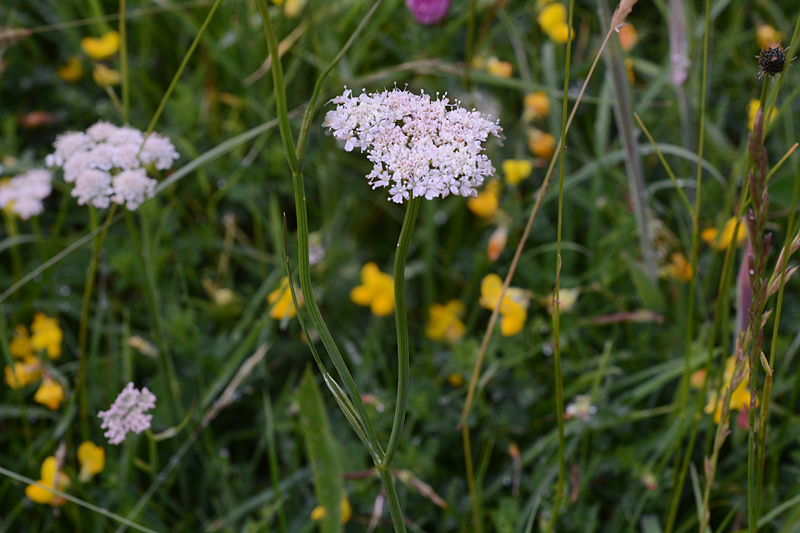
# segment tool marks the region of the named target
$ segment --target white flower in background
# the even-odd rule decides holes
[[[112,202],[125,206],[130,210],[135,210],[146,200],[153,197],[157,181],[148,177],[145,167],[152,164],[157,170],[168,170],[180,156],[169,139],[154,133],[145,140],[143,132],[129,126],[120,127],[101,121],[88,128],[86,132],[69,132],[59,135],[54,144],[55,151],[46,158],[47,166],[63,168],[65,182],[76,184],[71,193],[81,205],[89,203],[99,208],[108,208]]]
[[[401,203],[411,197],[423,196],[427,199],[453,194],[468,197],[477,197],[476,188],[482,184],[485,177],[491,176],[495,171],[486,155],[482,154],[484,142],[490,134],[498,137],[501,129],[497,123],[489,121],[479,111],[469,111],[449,103],[447,98],[433,100],[426,94],[417,95],[396,88],[392,91],[354,96],[348,89],[340,96],[330,101],[338,106],[327,113],[323,126],[331,129],[336,140],[345,141],[345,150],[352,151],[354,147],[368,152],[368,158],[373,164],[373,170],[367,177],[373,188],[388,187],[392,202]]]
[[[143,413],[154,408],[156,404],[156,396],[145,387],[140,391],[134,388],[134,384],[130,382],[118,396],[108,411],[100,411],[97,416],[102,419],[101,429],[106,429],[104,436],[109,439],[110,444],[118,445],[125,440],[128,432],[140,433],[150,428],[152,415]]]
[[[44,209],[43,200],[52,192],[52,174],[44,169],[32,169],[0,184],[0,209],[8,208],[24,220],[42,213]]]

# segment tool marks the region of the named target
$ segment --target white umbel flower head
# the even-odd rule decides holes
[[[54,144],[55,151],[46,157],[46,163],[52,167],[61,167],[64,172],[64,181],[75,184],[72,194],[81,205],[88,203],[99,208],[108,208],[112,202],[125,206],[130,210],[135,210],[146,200],[153,197],[157,181],[147,177],[145,167],[152,164],[157,170],[168,170],[180,156],[168,138],[154,133],[145,138],[142,132],[129,126],[120,127],[101,121],[88,128],[86,132],[69,132],[59,135]]]
[[[129,431],[139,434],[151,427],[152,415],[143,413],[154,408],[156,404],[156,396],[144,386],[141,391],[137,390],[131,381],[120,393],[108,411],[100,411],[97,416],[102,419],[101,429],[106,429],[104,436],[109,439],[110,444],[118,445],[124,441]]]
[[[327,113],[323,126],[332,130],[335,138],[345,142],[345,151],[361,148],[373,165],[373,171],[366,176],[373,188],[388,187],[391,200],[399,204],[410,198],[423,196],[428,199],[454,194],[469,197],[477,197],[476,188],[495,171],[482,146],[490,134],[499,137],[501,128],[497,122],[492,122],[475,110],[469,111],[449,102],[446,97],[433,100],[425,93],[418,95],[396,88],[391,91],[353,96],[351,90],[346,89],[342,95],[330,101],[338,106]]]
[[[43,200],[52,192],[52,174],[44,169],[32,169],[0,184],[0,209],[8,208],[24,220],[42,213],[44,209]]]

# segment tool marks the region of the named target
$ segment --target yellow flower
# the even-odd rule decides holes
[[[90,441],[84,441],[79,447],[77,451],[77,457],[81,467],[80,472],[78,477],[79,481],[84,482],[88,481],[103,470],[105,465],[105,453],[104,448],[96,445]]]
[[[31,327],[31,345],[36,352],[46,350],[47,356],[52,360],[59,359],[62,353],[61,344],[63,338],[63,334],[57,318],[52,318],[48,317],[43,313],[35,313]]]
[[[64,392],[62,386],[57,382],[49,377],[45,377],[39,387],[34,396],[34,401],[43,405],[54,411],[58,409],[64,397]]]
[[[692,275],[691,265],[682,253],[678,252],[671,254],[669,263],[665,267],[665,274],[678,281],[685,282],[691,281]]]
[[[519,288],[509,287],[500,303],[499,312],[501,316],[500,328],[502,336],[513,336],[521,331],[527,316],[526,308],[528,303],[526,292]],[[480,305],[487,309],[492,310],[497,306],[502,288],[503,280],[496,274],[489,274],[482,280],[481,289]]]
[[[9,350],[12,356],[19,359],[25,359],[34,356],[34,350],[31,344],[27,328],[21,324],[16,326],[16,328],[9,346]]]
[[[467,207],[477,216],[483,218],[491,218],[498,210],[499,202],[498,198],[499,188],[499,184],[497,180],[493,180],[488,182],[484,190],[479,193],[477,198],[469,198],[467,201]]]
[[[274,319],[290,319],[296,317],[296,312],[292,298],[288,282],[288,277],[284,276],[281,281],[280,287],[268,295],[268,303],[273,304],[270,310],[270,316]],[[302,308],[303,302],[298,293],[298,303]]]
[[[516,160],[508,159],[502,162],[502,168],[506,182],[512,185],[516,185],[524,179],[525,179],[531,175],[533,166],[531,161],[527,160]]]
[[[633,68],[633,60],[629,57],[624,60],[624,64],[626,71],[627,77],[631,85],[635,83],[635,74]]]
[[[717,250],[721,251],[725,250],[730,246],[733,239],[733,235],[736,225],[736,218],[732,217],[726,222],[721,234],[718,238],[718,230],[712,227],[702,230],[701,237],[708,245]],[[747,231],[744,221],[740,222],[737,234],[737,246],[742,244],[747,238]]]
[[[84,69],[80,59],[78,56],[72,56],[65,64],[57,69],[57,74],[60,78],[69,83],[74,84],[80,81],[85,75]]]
[[[618,31],[621,48],[627,53],[633,48],[638,41],[638,32],[632,24],[628,23],[618,29]]]
[[[554,28],[561,24],[566,24],[567,20],[567,9],[563,4],[555,2],[557,3],[550,3],[543,7],[543,8],[539,14],[537,20],[541,28],[544,32],[549,34]]]
[[[352,515],[352,509],[346,497],[343,497],[340,506],[340,520],[342,524],[348,523]],[[310,517],[312,520],[317,521],[323,518],[327,514],[324,506],[317,506],[312,511]]]
[[[760,107],[760,100],[754,99],[749,102],[747,107],[748,117],[748,127],[751,132],[754,128],[754,124],[757,112]],[[776,110],[774,107],[770,116],[770,121],[774,120],[776,115]]]
[[[556,142],[553,136],[538,129],[533,128],[528,131],[528,146],[532,153],[539,158],[548,159],[553,155],[556,146]]]
[[[120,36],[118,32],[112,30],[108,32],[100,38],[86,37],[81,40],[81,47],[86,54],[93,59],[98,60],[103,60],[115,54],[119,50],[120,44]]]
[[[705,382],[706,376],[706,369],[700,369],[691,374],[690,379],[690,386],[696,390],[700,390]]]
[[[559,23],[547,32],[549,38],[554,42],[558,44],[565,44],[568,39],[574,40],[574,32],[570,30],[570,29],[566,23]]]
[[[527,94],[524,98],[524,104],[525,110],[522,118],[526,121],[542,119],[549,115],[550,109],[550,99],[546,92],[542,91],[539,91]]]
[[[496,57],[492,57],[488,59],[486,66],[487,71],[494,76],[502,78],[510,78],[513,73],[513,67],[510,62],[501,61]]]
[[[464,304],[461,301],[453,299],[445,305],[437,304],[432,304],[429,310],[429,320],[426,329],[426,334],[431,340],[440,341],[455,342],[463,337],[466,331],[466,327],[459,317],[463,315],[465,310]]]
[[[44,461],[41,468],[41,479],[37,482],[53,489],[57,486],[58,490],[63,491],[69,486],[70,482],[69,478],[65,473],[58,470],[58,462],[55,456],[49,456]],[[58,506],[63,505],[67,500],[35,485],[28,485],[25,490],[26,496],[36,503],[49,504],[52,506]]]
[[[579,296],[579,290],[574,288],[570,289],[560,289],[559,294],[559,309],[560,313],[570,312],[574,307]],[[547,310],[552,314],[552,298],[547,298],[551,302]]]
[[[736,363],[734,356],[730,356],[726,361],[726,365],[723,375],[723,385],[722,394],[718,395],[716,391],[712,391],[709,397],[709,401],[704,410],[707,414],[714,413],[714,422],[718,424],[721,420],[722,404],[721,398],[729,388],[734,372]],[[749,407],[750,403],[749,378],[749,363],[745,363],[746,367],[741,381],[735,390],[731,394],[729,406],[730,410],[741,410]],[[756,398],[756,407],[759,403],[758,398]]]
[[[33,356],[26,358],[24,362],[15,362],[13,369],[9,366],[5,366],[5,381],[12,389],[17,390],[37,381],[41,375],[41,367],[38,359]]]
[[[100,63],[95,65],[93,73],[93,79],[97,85],[104,89],[113,86],[119,85],[121,81],[121,76],[118,71],[111,69]]]
[[[756,31],[757,40],[759,45],[762,49],[766,49],[777,46],[780,41],[784,39],[783,33],[776,31],[775,28],[770,25],[761,23],[757,26]]]
[[[373,314],[377,316],[387,316],[393,313],[394,309],[394,282],[393,277],[386,273],[382,273],[374,262],[369,262],[362,267],[360,276],[362,284],[352,289],[350,296],[351,300],[355,303],[362,306],[369,306]]]
[[[459,388],[463,386],[465,382],[465,380],[461,373],[453,372],[448,375],[446,379],[449,384],[454,388]]]
[[[301,13],[303,8],[305,4],[305,0],[272,0],[273,4],[278,5],[283,5],[283,10],[285,18],[295,18]]]

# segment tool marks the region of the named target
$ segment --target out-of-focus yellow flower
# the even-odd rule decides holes
[[[84,482],[88,481],[97,474],[103,471],[105,464],[105,453],[104,448],[96,445],[90,441],[84,441],[78,448],[77,453],[77,457],[81,467],[78,478],[80,482]]]
[[[756,31],[757,40],[759,45],[762,49],[766,49],[777,46],[785,37],[783,33],[776,30],[770,25],[761,23],[757,26]]]
[[[58,490],[63,491],[69,486],[70,482],[69,478],[65,473],[58,470],[58,462],[55,456],[49,456],[44,461],[41,468],[41,478],[37,482],[51,488],[57,487]],[[28,485],[25,490],[26,496],[36,503],[47,504],[54,506],[58,506],[63,505],[67,500],[35,485]]]
[[[492,310],[500,303],[499,312],[501,316],[500,327],[502,336],[513,336],[521,331],[527,316],[526,310],[529,300],[526,291],[509,286],[501,302],[500,297],[503,281],[497,274],[489,274],[482,280],[481,289],[480,305],[487,309]]]
[[[32,348],[37,351],[41,351],[46,350],[47,356],[52,360],[60,358],[62,351],[61,345],[63,338],[63,333],[61,329],[57,318],[51,318],[40,312],[34,315],[33,322],[31,326],[32,335],[30,341]]]
[[[548,159],[553,156],[556,144],[554,137],[548,133],[542,131],[535,128],[532,128],[528,130],[527,140],[528,138],[528,147],[533,154],[539,158]]]
[[[361,272],[361,284],[353,289],[350,294],[351,300],[355,303],[362,306],[368,306],[373,314],[377,316],[387,316],[393,313],[395,307],[394,300],[394,281],[391,275],[381,272],[378,266],[373,262],[369,262],[362,267]]]
[[[461,301],[454,299],[443,305],[436,303],[431,305],[429,312],[429,318],[425,333],[431,340],[438,341],[455,342],[462,338],[466,332],[466,327],[460,319],[465,310],[465,306]]]
[[[487,247],[487,256],[490,261],[494,262],[498,259],[506,247],[508,234],[508,230],[505,224],[500,224],[492,234],[490,237]]]
[[[465,384],[465,380],[462,374],[457,372],[453,372],[448,375],[446,379],[449,384],[454,388],[460,388]]]
[[[269,294],[267,298],[269,304],[273,304],[270,310],[270,316],[274,319],[290,319],[296,317],[296,312],[292,298],[289,284],[288,277],[284,276],[281,281],[279,288]],[[298,293],[298,303],[302,308],[303,302]]]
[[[295,18],[301,13],[303,8],[305,5],[305,0],[272,0],[273,4],[280,6],[283,5],[283,13],[286,18]]]
[[[17,390],[37,381],[41,376],[41,365],[38,359],[34,357],[27,357],[24,362],[15,362],[13,369],[9,365],[5,366],[5,381],[12,389]]]
[[[45,377],[34,395],[34,401],[43,405],[54,411],[58,409],[64,397],[64,392],[62,386],[56,381],[49,377]]]
[[[736,227],[736,218],[732,217],[726,222],[721,234],[718,237],[719,231],[715,228],[707,228],[701,231],[701,237],[708,245],[717,250],[721,251],[725,250],[730,246],[733,239],[733,234]],[[742,244],[747,238],[747,230],[744,221],[741,221],[737,233],[737,246]]]
[[[60,78],[69,83],[74,84],[80,81],[86,74],[79,56],[71,56],[65,64],[57,69],[57,74]]]
[[[100,63],[95,65],[93,73],[93,79],[97,85],[104,89],[113,86],[119,85],[121,81],[121,74],[116,70],[111,69]]]
[[[696,390],[700,390],[705,382],[706,376],[706,369],[699,369],[691,374],[689,382],[691,387]]]
[[[524,179],[531,175],[533,166],[531,161],[527,160],[518,160],[508,159],[502,162],[502,169],[506,182],[512,185],[516,185]]]
[[[477,216],[483,218],[491,218],[498,212],[499,202],[498,196],[499,192],[499,183],[496,179],[486,183],[486,187],[479,193],[477,198],[469,198],[467,201],[467,207]]]
[[[628,23],[618,29],[619,38],[621,47],[626,53],[632,49],[638,41],[638,32],[632,24]]]
[[[634,85],[635,81],[635,74],[633,68],[633,60],[629,57],[623,61],[626,70],[626,74],[630,84]]]
[[[669,263],[664,268],[664,273],[668,276],[678,281],[685,282],[685,283],[691,281],[692,275],[691,265],[683,254],[678,252],[676,252],[671,254]]]
[[[714,413],[714,422],[719,424],[721,420],[722,404],[721,398],[729,388],[736,364],[734,356],[730,356],[727,360],[723,376],[723,387],[721,395],[718,395],[716,391],[712,391],[709,397],[709,401],[704,410],[707,414]],[[749,378],[749,363],[745,363],[746,367],[741,381],[731,394],[729,406],[731,410],[741,410],[749,407],[750,403]],[[756,397],[756,407],[760,402]]]
[[[555,1],[556,0],[536,0],[536,10],[538,11],[542,10],[545,6]]]
[[[524,107],[523,120],[528,121],[542,119],[549,115],[550,109],[550,99],[546,92],[542,91],[539,91],[527,94],[524,98]]]
[[[748,127],[751,132],[754,128],[754,124],[757,112],[760,107],[760,100],[754,99],[749,102],[747,107],[748,119]],[[776,110],[774,107],[770,116],[770,121],[774,120],[776,115]]]
[[[343,496],[340,506],[340,520],[342,524],[348,523],[352,515],[352,509],[347,498]],[[321,506],[317,506],[312,511],[310,517],[312,520],[317,521],[323,518],[327,513],[325,507]]]
[[[560,313],[571,312],[574,308],[580,293],[578,289],[573,288],[559,289],[559,309]],[[553,311],[552,306],[552,299],[548,297],[549,304],[548,307],[548,311],[551,315]]]
[[[486,66],[487,71],[494,76],[502,78],[510,78],[513,73],[513,67],[511,63],[499,60],[498,58],[493,56],[488,59]]]
[[[574,39],[574,32],[571,31],[567,23],[567,11],[565,6],[557,2],[547,4],[542,8],[537,19],[541,29],[547,34],[550,39],[556,43],[561,44],[566,43],[568,39]]]
[[[13,336],[9,345],[9,350],[12,356],[19,359],[25,359],[33,356],[34,352],[26,326],[21,324],[16,326]]]
[[[86,37],[81,40],[81,47],[86,54],[93,59],[98,60],[103,60],[115,54],[119,50],[120,44],[120,36],[118,32],[112,30],[108,32],[100,38]]]

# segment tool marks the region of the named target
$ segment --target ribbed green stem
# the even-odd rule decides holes
[[[421,197],[416,197],[409,201],[397,246],[394,267],[395,317],[397,332],[398,354],[398,378],[397,397],[393,424],[389,442],[382,464],[386,468],[390,467],[401,437],[404,425],[407,403],[409,380],[409,343],[407,318],[405,306],[405,270],[408,247],[410,243],[418,213]]]
[[[382,480],[387,498],[387,502],[389,506],[392,519],[396,533],[406,533],[406,530],[397,494],[395,489],[394,482],[391,472],[389,469],[378,468]]]

